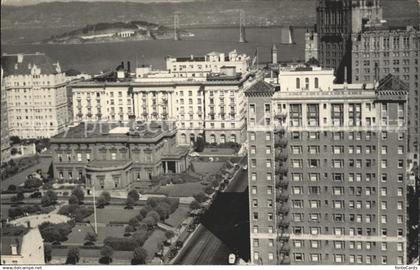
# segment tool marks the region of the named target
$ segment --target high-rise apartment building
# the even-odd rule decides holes
[[[398,77],[409,85],[408,113],[408,137],[409,168],[419,162],[419,149],[420,135],[419,131],[420,127],[419,122],[419,97],[420,83],[419,79],[420,73],[420,31],[410,26],[405,29],[399,29],[382,26],[383,27],[370,28],[363,32],[353,35],[352,56],[352,68],[353,66],[352,81],[355,83],[371,83],[390,74]]]
[[[6,90],[8,117],[9,132],[10,136],[17,136],[21,138],[48,138],[55,135],[64,130],[68,122],[68,117],[65,74],[61,72],[61,69],[58,63],[53,63],[51,59],[44,54],[40,53],[33,54],[3,54],[1,58],[1,65],[4,72],[4,81]]]
[[[1,96],[1,127],[0,131],[1,135],[1,162],[7,161],[10,157],[10,147],[11,149],[9,138],[9,133],[7,107],[7,102],[5,86],[3,76],[3,69],[1,69],[1,88],[0,92]]]
[[[338,82],[342,83],[345,79],[349,80],[352,78],[351,73],[351,34],[361,32],[367,24],[373,25],[382,21],[382,10],[379,0],[319,0],[317,8],[317,14],[316,29],[319,42],[318,46],[319,52],[319,60],[322,67],[335,69],[335,74]]]
[[[248,163],[251,260],[253,264],[406,264],[406,258],[406,155],[407,85],[393,75],[386,76],[377,85],[347,84],[334,84],[333,70],[307,66],[280,68],[278,89],[260,80],[246,91],[248,110]]]
[[[126,122],[130,119],[147,122],[154,121],[174,121],[177,126],[177,142],[184,145],[193,143],[199,136],[203,136],[208,143],[220,143],[235,142],[240,143],[245,141],[246,130],[244,89],[249,85],[249,74],[237,72],[235,67],[221,67],[217,73],[211,72],[206,73],[204,77],[173,77],[172,71],[154,71],[147,67],[137,68],[135,78],[116,79],[115,81],[101,82],[92,80],[72,84],[74,122],[109,121]]]

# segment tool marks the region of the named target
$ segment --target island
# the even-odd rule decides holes
[[[41,43],[52,44],[71,44],[94,43],[117,42],[131,40],[143,40],[166,39],[180,39],[193,36],[193,33],[178,29],[177,31],[168,27],[157,24],[144,21],[132,21],[130,22],[99,23],[92,25],[88,25],[82,28],[71,31],[58,35],[54,35],[47,39],[42,41]]]

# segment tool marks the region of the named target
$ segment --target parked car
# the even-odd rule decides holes
[[[227,179],[226,178],[223,182],[226,184],[229,184],[229,180]]]
[[[41,198],[42,197],[42,193],[40,192],[35,192],[31,194],[30,197],[31,198]]]
[[[182,247],[184,243],[182,241],[178,240],[177,242],[176,240],[175,247],[179,249],[182,248]]]

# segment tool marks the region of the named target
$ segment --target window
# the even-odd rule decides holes
[[[315,89],[319,88],[319,80],[316,76],[314,79],[314,88],[317,88]]]
[[[300,89],[300,78],[296,78],[296,89]]]

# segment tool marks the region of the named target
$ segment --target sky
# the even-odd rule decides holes
[[[90,2],[99,2],[97,1],[106,2],[136,2],[140,3],[161,2],[185,2],[198,1],[196,0],[1,0],[1,4],[4,5],[11,5],[18,6],[31,5],[40,3],[45,2],[52,2],[56,1],[63,2],[79,1]]]

